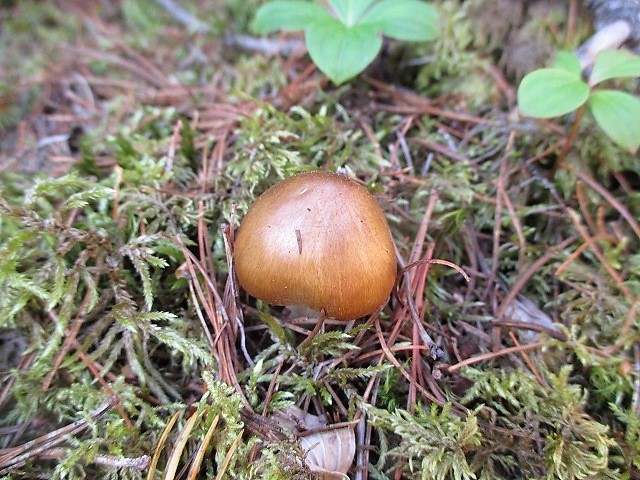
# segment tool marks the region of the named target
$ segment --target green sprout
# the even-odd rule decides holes
[[[278,30],[289,31],[304,30],[306,43],[310,57],[320,70],[324,73],[336,84],[340,84],[358,75],[374,60],[382,46],[382,35],[398,40],[407,41],[432,41],[439,35],[439,16],[434,7],[420,0],[328,0],[328,9],[316,3],[303,0],[276,0],[261,6],[257,12],[252,26],[257,33],[264,34]]]
[[[640,57],[624,50],[604,50],[598,54],[588,81],[583,80],[581,67],[577,58],[568,52],[559,52],[551,68],[545,68],[533,71],[524,77],[518,89],[518,105],[522,114],[537,118],[548,118],[560,116],[577,110],[575,125],[579,122],[585,105],[588,106],[597,123],[612,141],[634,154],[640,145],[640,100],[631,94],[612,89],[594,89],[600,84],[609,79],[636,77],[640,76]]]

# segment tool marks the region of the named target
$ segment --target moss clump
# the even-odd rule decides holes
[[[418,45],[382,59],[404,86],[386,85],[381,77],[360,79],[334,90],[303,56],[271,57],[225,44],[225,34],[244,33],[257,2],[187,3],[189,11],[211,12],[210,31],[187,31],[154,1],[137,1],[115,11],[107,4],[63,14],[56,3],[15,2],[4,8],[13,14],[0,56],[10,86],[17,53],[28,57],[21,72],[42,73],[54,57],[60,64],[24,89],[7,86],[7,142],[0,155],[0,363],[0,442],[0,475],[16,478],[144,478],[152,467],[157,477],[175,478],[181,471],[193,477],[293,479],[312,478],[297,440],[278,425],[273,416],[294,404],[335,424],[343,422],[357,430],[359,452],[350,473],[365,469],[374,479],[405,478],[631,478],[639,472],[640,444],[638,362],[640,280],[637,159],[611,146],[586,123],[572,150],[555,173],[553,167],[566,136],[566,123],[539,124],[514,117],[487,67],[505,52],[496,31],[485,45],[473,40],[477,19],[468,13],[481,2],[440,2],[446,24],[439,42],[426,48]],[[357,177],[375,194],[388,217],[402,265],[412,265],[398,278],[398,288],[382,312],[354,325],[329,321],[316,332],[315,321],[256,301],[239,290],[233,278],[233,230],[254,198],[280,179],[302,170],[340,168]],[[438,55],[415,77],[394,62],[421,54]],[[56,57],[60,41],[81,45],[94,54]],[[463,267],[472,279],[467,284],[456,271],[424,260],[445,259]],[[23,42],[34,31],[42,41],[39,52]],[[547,25],[563,30],[565,18],[550,16]],[[131,66],[140,57],[149,62],[144,72]],[[33,158],[38,168],[22,168]]]

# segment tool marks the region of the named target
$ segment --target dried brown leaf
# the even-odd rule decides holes
[[[332,430],[323,418],[307,413],[296,407],[290,407],[276,414],[281,426],[295,434],[311,431],[312,433],[299,436],[300,444],[302,448],[307,454],[305,461],[310,470],[316,473],[325,480],[348,480],[347,473],[354,459],[356,446],[354,430],[349,427],[339,427]],[[318,429],[317,433],[312,431]]]

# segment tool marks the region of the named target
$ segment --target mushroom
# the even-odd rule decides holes
[[[323,172],[308,172],[289,177],[269,189],[256,200],[243,219],[236,238],[234,247],[235,269],[240,284],[249,294],[270,304],[282,306],[303,306],[319,311],[324,308],[326,316],[341,320],[352,320],[371,313],[385,303],[393,287],[397,268],[393,243],[386,219],[380,207],[367,191],[345,175]]]

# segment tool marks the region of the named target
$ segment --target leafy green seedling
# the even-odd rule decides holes
[[[582,109],[587,105],[599,126],[614,142],[633,153],[640,147],[640,100],[631,94],[612,89],[593,89],[600,83],[610,79],[640,76],[640,57],[623,50],[604,50],[598,54],[588,81],[582,80],[582,72],[577,58],[570,53],[560,52],[551,68],[540,69],[532,72],[524,77],[518,89],[518,104],[522,114],[537,118],[548,118],[560,116],[575,110],[582,114]],[[581,115],[576,115],[576,122],[580,121]]]
[[[358,75],[372,62],[382,47],[382,35],[398,40],[409,41],[432,41],[439,35],[438,14],[434,7],[420,0],[328,0],[328,9],[316,3],[303,0],[277,0],[265,4],[258,9],[253,25],[254,31],[263,34],[279,30],[289,31],[304,30],[306,43],[310,57],[321,71],[327,75],[335,84],[340,84]]]

